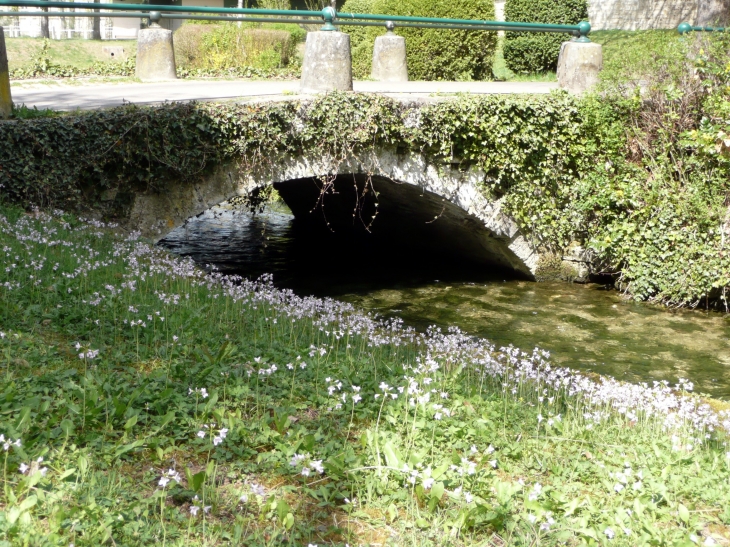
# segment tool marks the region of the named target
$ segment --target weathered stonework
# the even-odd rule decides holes
[[[155,27],[139,31],[137,44],[136,75],[141,81],[154,81],[173,80],[177,78],[173,44],[173,35],[171,30]]]
[[[406,51],[406,41],[404,37],[398,36],[389,31],[387,34],[377,37],[374,45],[371,77],[376,81],[393,82],[404,82],[408,81],[408,75]]]
[[[10,117],[12,110],[12,100],[9,77],[9,69],[3,29],[0,25],[0,119]]]
[[[699,4],[697,17],[694,23],[698,26],[726,26],[730,21],[730,0],[702,0]]]
[[[675,28],[682,22],[696,23],[698,13],[698,0],[589,0],[589,20],[593,30],[607,30],[611,29],[634,30],[665,29]]]
[[[304,58],[303,62],[300,89],[304,93],[313,93],[333,91],[349,91],[353,90],[350,39],[349,34],[335,31],[308,32],[306,41]]]
[[[579,94],[587,91],[598,83],[599,75],[603,65],[602,45],[595,43],[584,43],[570,41],[562,44],[559,56],[557,71],[557,79],[561,88],[573,93]]]
[[[571,281],[582,283],[589,281],[591,273],[595,272],[594,254],[592,253],[577,242],[572,242],[564,252],[562,258],[562,265],[573,273]]]
[[[136,195],[129,219],[129,228],[141,231],[143,235],[158,240],[190,218],[202,213],[213,206],[237,196],[247,195],[257,188],[275,183],[330,175],[369,174],[387,178],[399,184],[412,185],[446,199],[460,208],[470,217],[482,223],[488,240],[484,244],[492,250],[496,263],[506,265],[522,276],[533,278],[539,256],[531,242],[520,232],[514,220],[502,212],[502,200],[487,198],[481,188],[488,179],[483,171],[474,167],[462,168],[448,164],[437,164],[417,153],[398,154],[393,150],[384,149],[334,163],[320,157],[302,156],[284,156],[255,173],[246,173],[233,164],[222,165],[213,173],[198,183],[172,185],[162,193],[147,192]]]

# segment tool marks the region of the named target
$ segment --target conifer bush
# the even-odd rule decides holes
[[[504,45],[504,56],[507,67],[515,73],[530,73],[556,70],[561,44],[572,37],[568,34],[546,33],[530,33],[508,32]],[[587,0],[505,0],[505,21],[537,23],[564,24],[575,24],[588,19]]]
[[[495,32],[467,31],[433,29],[400,28],[396,27],[395,33],[406,38],[406,42],[409,76],[411,80],[481,80],[491,78],[491,71],[496,45],[497,37]],[[348,0],[342,8],[341,13],[371,13],[427,17],[494,20],[494,6],[492,0],[464,0],[455,3],[449,0]],[[385,32],[384,27],[357,27],[343,26],[342,30],[351,34],[353,73],[356,78],[365,78],[370,76],[374,39]]]

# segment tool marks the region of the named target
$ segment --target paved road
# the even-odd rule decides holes
[[[300,81],[200,81],[181,80],[173,82],[155,83],[133,83],[94,85],[44,84],[17,84],[12,86],[13,101],[17,104],[24,104],[29,107],[46,108],[61,110],[90,109],[117,106],[125,103],[154,104],[170,101],[204,100],[203,101],[265,98],[272,99],[286,99],[298,94]],[[381,93],[395,97],[408,98],[428,97],[440,93],[450,94],[457,93],[498,94],[533,93],[543,94],[557,88],[557,84],[550,82],[417,82],[392,83],[361,81],[354,84],[355,91]]]

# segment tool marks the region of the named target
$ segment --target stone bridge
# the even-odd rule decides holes
[[[220,203],[270,185],[275,187],[298,221],[317,223],[326,229],[389,239],[411,248],[416,247],[469,257],[471,261],[509,272],[518,277],[533,279],[539,257],[529,239],[520,232],[515,222],[501,210],[501,201],[488,198],[484,186],[486,174],[478,168],[439,163],[418,153],[400,153],[384,148],[337,162],[304,155],[283,157],[254,173],[247,173],[231,163],[218,166],[212,174],[195,183],[174,185],[163,193],[140,193],[135,196],[129,219],[130,227],[157,241],[189,219]]]

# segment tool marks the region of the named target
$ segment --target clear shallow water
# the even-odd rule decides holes
[[[204,264],[211,264],[223,271],[253,277],[272,272],[276,285],[294,289],[297,293],[334,297],[386,316],[400,316],[407,324],[423,329],[434,324],[444,327],[455,325],[471,334],[486,338],[498,346],[511,344],[529,351],[536,346],[551,351],[554,364],[604,374],[631,381],[667,380],[674,383],[680,376],[694,381],[697,391],[730,400],[730,316],[712,312],[682,310],[678,312],[625,300],[619,293],[600,286],[557,283],[539,283],[506,279],[504,274],[445,257],[429,256],[400,247],[394,248],[366,236],[354,240],[297,224],[289,214],[269,211],[255,216],[216,208],[169,235],[160,245]]]

